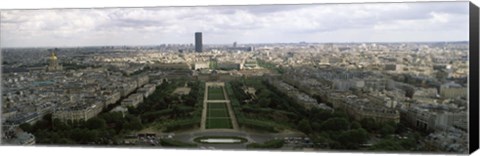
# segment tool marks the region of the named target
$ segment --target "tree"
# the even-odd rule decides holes
[[[417,147],[418,147],[417,141],[420,140],[424,140],[420,137],[422,136],[417,132],[413,132],[415,133],[408,133],[405,139],[402,140],[398,143],[406,150],[411,150]]]
[[[33,130],[32,126],[28,123],[24,123],[19,126],[23,131],[31,133],[33,132]]]
[[[368,133],[365,129],[361,128],[357,129],[351,130],[349,132],[351,137],[351,141],[354,143],[361,144],[367,141],[368,139]]]
[[[128,115],[127,118],[127,123],[125,123],[124,127],[123,125],[124,129],[131,130],[140,130],[144,127],[143,126],[139,117]]]
[[[348,116],[346,112],[344,111],[334,111],[336,112],[332,113],[332,117],[343,118],[347,118]]]
[[[386,139],[388,140],[382,140],[379,142],[375,144],[371,147],[369,148],[372,150],[391,151],[401,151],[405,150],[397,141],[390,139]]]
[[[359,147],[359,145],[367,141],[368,139],[368,134],[366,130],[359,128],[361,129],[355,129],[342,132],[338,138],[338,141],[347,148],[350,149],[354,149]]]
[[[365,118],[360,121],[360,122],[362,126],[362,127],[371,132],[372,132],[376,131],[380,129],[379,127],[380,127],[375,121],[374,119],[370,118]]]
[[[311,112],[308,112],[308,116],[309,116],[311,120],[318,120],[323,121],[328,119],[332,117],[332,113],[328,111],[325,111],[317,108],[313,108],[309,111]]]
[[[106,113],[100,114],[99,118],[100,118],[106,121],[106,123],[110,123],[108,124],[115,123],[119,123],[123,122],[123,116],[121,112],[110,112]]]
[[[85,126],[90,129],[102,129],[106,128],[106,124],[105,120],[97,117],[93,117],[95,118],[92,118],[87,121]]]
[[[175,105],[172,107],[171,118],[175,118],[176,117],[181,113],[178,105]]]
[[[61,130],[62,131],[71,129],[71,127],[67,124],[63,122],[59,119],[54,119],[52,125],[53,123],[53,128],[57,130]]]
[[[357,129],[362,128],[361,124],[359,122],[355,121],[353,121],[350,126],[350,129]]]
[[[267,98],[271,96],[272,92],[267,89],[260,89],[256,92],[258,92],[258,97],[257,95],[258,99],[260,99]]]
[[[312,122],[311,126],[313,131],[321,131],[322,129],[322,124],[316,121],[312,121]]]
[[[196,101],[194,97],[189,95],[189,97],[188,95],[185,99],[185,104],[188,106],[193,106],[191,107],[195,106]]]
[[[406,87],[405,93],[406,91],[405,95],[406,97],[413,98],[414,92],[415,94],[415,89],[412,87],[408,87],[407,89]]]
[[[321,124],[321,126],[323,130],[338,131],[347,130],[349,127],[349,123],[345,118],[341,118],[335,117],[337,118],[332,118],[325,121]]]
[[[50,121],[52,121],[52,114],[47,114],[43,116],[43,120]]]
[[[56,142],[59,144],[63,144],[61,145],[68,144],[74,144],[76,143],[72,140],[67,138],[61,138]]]
[[[284,141],[282,140],[270,140],[268,141],[267,141],[261,144],[257,143],[251,143],[246,146],[248,148],[260,148],[269,149],[280,148],[284,145]]]
[[[386,124],[388,125],[384,125],[380,130],[380,134],[384,137],[394,133],[395,132],[395,128],[390,125]]]
[[[322,103],[325,101],[320,97],[322,96],[316,94],[312,96],[313,98],[317,100],[317,102]]]
[[[312,137],[312,141],[315,143],[315,147],[325,148],[328,143],[332,141],[328,138],[328,135],[324,134],[319,134],[321,135],[316,135]]]
[[[81,141],[84,136],[82,132],[84,131],[78,128],[74,128],[76,129],[73,129],[69,131],[70,137],[73,140],[78,143]]]
[[[51,125],[49,124],[51,123],[45,120],[40,120],[36,122],[33,126],[33,130],[45,129],[49,129]]]
[[[303,132],[307,134],[311,133],[312,129],[308,120],[307,119],[303,119],[299,122],[298,127],[298,129]]]
[[[399,134],[402,133],[407,132],[408,128],[407,129],[408,125],[406,123],[402,122],[398,123],[400,124],[397,124],[396,128],[395,133]]]
[[[98,131],[96,130],[86,130],[86,131],[84,130],[82,134],[83,134],[82,140],[85,142],[95,142],[98,138]]]
[[[258,101],[258,105],[262,107],[268,107],[269,106],[271,101],[270,98],[262,98]]]

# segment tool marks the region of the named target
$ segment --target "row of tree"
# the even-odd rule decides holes
[[[247,148],[252,148],[269,149],[277,149],[283,147],[284,143],[284,141],[280,139],[281,140],[270,140],[263,143],[251,143],[247,145]]]
[[[42,144],[116,144],[120,142],[122,137],[130,132],[140,130],[146,125],[164,119],[172,121],[166,129],[172,131],[176,129],[198,124],[201,119],[192,118],[192,113],[195,109],[194,108],[198,94],[200,83],[194,83],[192,82],[187,84],[191,89],[190,94],[182,96],[178,95],[171,95],[174,89],[182,84],[182,82],[166,82],[157,87],[155,92],[136,108],[130,107],[128,113],[114,112],[105,112],[86,121],[81,120],[77,121],[62,121],[58,119],[52,119],[51,114],[47,115],[41,120],[32,125],[27,123],[20,125],[20,128],[35,135],[37,143]],[[184,120],[181,118],[189,118],[189,120]]]
[[[175,81],[164,83],[150,96],[141,104],[136,108],[129,108],[129,113],[139,116],[144,124],[159,123],[160,127],[156,127],[165,131],[172,131],[183,128],[187,128],[194,127],[200,123],[200,116],[196,112],[198,105],[198,98],[202,98],[204,97],[199,95],[201,91],[201,82],[196,81],[196,82]],[[172,94],[172,93],[176,88],[184,86],[185,82],[190,89],[190,93],[186,95]]]
[[[257,59],[257,64],[261,67],[276,71],[277,72],[280,74],[282,74],[286,71],[283,68],[279,67],[278,68],[275,64],[259,59]]]
[[[272,127],[272,125],[283,125],[303,132],[312,138],[317,146],[320,147],[335,149],[358,149],[363,147],[372,136],[380,136],[380,139],[388,140],[392,135],[401,133],[402,128],[393,122],[378,122],[370,118],[366,118],[360,121],[356,121],[350,118],[347,113],[341,110],[329,111],[314,108],[306,110],[285,94],[264,80],[258,79],[245,79],[240,81],[232,81],[231,86],[235,96],[240,101],[247,100],[250,96],[242,92],[242,86],[250,86],[256,88],[256,99],[248,103],[242,103],[235,109],[240,110],[240,115],[237,114],[240,124],[247,120],[251,123],[264,122],[260,124],[252,124],[248,125],[250,128],[261,129],[269,131],[275,131],[278,127]],[[376,148],[384,147],[389,144],[380,141]],[[267,124],[270,128],[264,128]],[[321,97],[317,97],[322,101]]]
[[[261,80],[248,78],[241,81],[231,81],[227,86],[227,92],[231,98],[238,121],[241,126],[244,126],[259,130],[274,132],[294,124],[298,120],[298,116],[296,114],[291,112],[294,107],[289,103],[290,99],[286,96],[282,96],[268,89]],[[252,95],[246,94],[243,90],[244,86],[254,87],[256,91],[254,100]],[[238,102],[240,101],[250,101],[248,102]]]
[[[20,128],[25,131],[35,135],[37,144],[114,144],[119,142],[122,135],[128,132],[142,129],[143,125],[138,117],[128,114],[124,117],[120,112],[115,112],[111,113],[104,113],[98,116],[85,121],[73,121],[65,122],[58,119],[51,119],[51,115],[47,115],[41,120],[32,125],[25,123],[20,125]]]

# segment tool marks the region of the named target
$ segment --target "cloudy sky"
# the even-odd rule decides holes
[[[112,45],[153,45],[174,43],[185,44],[194,43],[194,32],[203,32],[203,43],[208,44],[230,44],[234,42],[243,43],[282,43],[303,41],[310,42],[370,42],[425,41],[468,41],[468,2],[429,2],[427,3],[392,3],[348,4],[293,5],[247,6],[177,7],[136,8],[82,9],[36,10],[14,10],[2,11],[0,24],[1,34],[0,43],[2,47],[83,46]]]

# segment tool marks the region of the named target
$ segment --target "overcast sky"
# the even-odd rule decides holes
[[[427,3],[391,3],[345,4],[297,5],[243,6],[180,7],[130,8],[89,9],[37,10],[10,10],[1,12],[1,39],[0,43],[2,47],[85,46],[110,45],[153,45],[174,43],[185,44],[194,43],[194,33],[198,31],[203,33],[203,44],[230,44],[236,41],[240,44],[245,43],[311,42],[407,42],[420,41],[468,41],[468,2],[429,2]]]

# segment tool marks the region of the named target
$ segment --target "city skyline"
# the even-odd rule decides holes
[[[204,32],[203,43],[207,44],[258,43],[286,43],[309,42],[403,42],[468,41],[468,2],[438,2],[434,3],[384,3],[348,4],[282,5],[236,6],[183,7],[131,8],[77,9],[37,10],[16,10],[2,11],[0,24],[1,32],[1,47],[62,47],[116,45],[136,46],[166,44],[193,44],[195,39],[191,37],[194,32]]]

